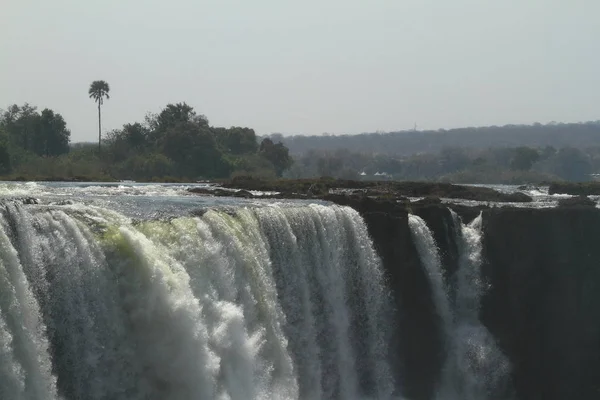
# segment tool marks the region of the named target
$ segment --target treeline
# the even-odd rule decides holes
[[[571,147],[583,149],[600,145],[600,120],[580,123],[557,123],[525,125],[513,125],[463,128],[446,130],[410,131],[405,131],[382,133],[367,133],[356,135],[289,136],[285,137],[279,134],[270,135],[271,139],[280,141],[289,148],[292,155],[305,154],[314,148],[331,152],[344,149],[354,152],[360,152],[406,156],[418,153],[435,153],[450,147],[469,147],[475,149],[528,147],[537,148],[552,146],[556,148]]]
[[[6,110],[0,113],[0,173],[5,174],[10,172],[18,165],[29,162],[36,157],[55,157],[69,152],[70,133],[62,116],[50,109],[44,109],[40,112],[33,106],[26,104],[22,106],[12,105]]]
[[[294,164],[285,175],[292,178],[302,178],[326,176],[344,179],[385,180],[423,180],[459,183],[499,183],[512,184],[535,183],[560,180],[575,181],[589,181],[593,172],[600,171],[600,147],[592,147],[582,150],[572,147],[556,148],[552,146],[534,147],[519,146],[513,147],[478,149],[471,148],[447,147],[438,152],[427,152],[404,156],[350,151],[345,149],[333,151],[321,150],[311,150],[301,156],[297,156]]]
[[[185,103],[167,104],[160,113],[148,115],[143,122],[127,123],[122,128],[108,132],[99,151],[96,144],[81,144],[70,146],[70,131],[61,115],[48,109],[38,112],[36,108],[26,104],[22,106],[12,105],[7,110],[0,113],[0,173],[5,176],[20,177],[27,179],[89,179],[98,180],[121,179],[172,181],[190,181],[202,179],[225,178],[237,175],[250,175],[268,178],[279,176],[293,163],[286,146],[266,138],[259,142],[253,129],[238,127],[225,128],[210,126],[207,118],[196,113],[193,108]]]
[[[165,181],[189,181],[235,177],[248,175],[267,179],[281,176],[299,178],[327,176],[348,179],[432,180],[463,183],[534,183],[553,180],[584,181],[591,179],[591,173],[600,172],[600,123],[564,124],[470,128],[430,132],[402,132],[351,136],[291,137],[272,135],[261,140],[252,129],[243,127],[212,127],[207,119],[185,103],[168,104],[160,113],[147,115],[144,121],[129,123],[104,135],[101,150],[96,143],[71,145],[66,121],[59,113],[47,108],[40,111],[31,105],[12,105],[0,113],[0,174],[3,179],[59,179]],[[295,152],[293,161],[288,146]]]
[[[199,115],[187,103],[167,104],[159,114],[148,115],[143,123],[125,124],[122,129],[112,131],[106,136],[106,158],[110,160],[112,175],[135,180],[170,177],[196,179],[226,178],[232,175],[254,175],[268,178],[279,176],[291,165],[292,160],[286,147],[267,138],[258,143],[257,137],[253,129],[238,127],[224,128],[210,126],[205,116]]]

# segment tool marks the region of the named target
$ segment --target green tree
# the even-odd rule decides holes
[[[237,157],[234,159],[233,166],[234,170],[230,177],[241,176],[249,176],[264,179],[271,179],[276,178],[276,176],[272,163],[263,157],[256,153]]]
[[[224,151],[237,155],[252,154],[258,152],[258,143],[254,129],[239,127],[232,127],[228,129],[222,128],[213,128],[217,140]]]
[[[5,174],[10,172],[12,168],[11,167],[11,162],[8,141],[8,135],[0,126],[0,173]]]
[[[112,130],[106,134],[105,146],[109,148],[108,153],[109,158],[115,161],[122,161],[132,155],[146,151],[148,146],[149,129],[145,126],[139,123],[134,123],[132,124],[125,124],[122,129]]]
[[[515,152],[510,164],[511,169],[516,170],[525,171],[530,170],[534,163],[540,159],[540,155],[537,150],[527,147],[519,147],[515,149]]]
[[[199,125],[208,126],[208,120],[203,116],[198,116],[192,107],[187,104],[188,103],[182,102],[184,103],[169,104],[159,113],[157,121],[159,130],[163,130],[163,131],[180,123],[187,122],[195,122]]]
[[[56,156],[69,152],[70,131],[67,128],[64,118],[59,114],[50,109],[46,108],[39,114],[36,108],[26,103],[22,106],[14,105],[10,106],[0,117],[0,124],[4,129],[6,133],[6,141],[13,149],[18,148],[43,156]]]
[[[25,150],[32,150],[34,146],[34,142],[39,129],[40,117],[36,107],[30,105],[26,102],[22,107],[15,104],[11,105],[6,111],[2,113],[1,122],[8,135],[9,142]]]
[[[186,103],[184,101],[183,103],[169,104],[158,114],[151,114],[146,116],[146,123],[149,129],[149,133],[148,140],[155,146],[160,147],[165,134],[168,130],[181,124],[189,122],[204,127],[208,127],[208,121],[206,117],[202,115],[197,115],[194,109]]]
[[[277,176],[281,177],[283,173],[286,169],[290,168],[293,162],[292,158],[290,157],[288,148],[286,147],[280,142],[276,144],[270,139],[266,137],[261,143],[260,147],[259,154],[268,160],[273,164]]]
[[[145,147],[148,136],[148,129],[140,123],[134,123],[132,124],[125,124],[122,131],[126,142],[129,147],[135,149],[139,149]]]
[[[90,98],[94,99],[94,101],[98,103],[98,119],[99,133],[98,148],[100,152],[101,146],[101,107],[103,103],[105,98],[108,99],[110,98],[109,94],[110,90],[109,84],[105,81],[101,80],[97,80],[92,82],[89,88],[88,93]]]
[[[222,157],[222,153],[218,148],[214,135],[207,126],[203,126],[193,122],[186,122],[175,125],[167,130],[161,140],[161,152],[175,162],[180,175],[188,178],[209,177],[221,177],[229,175],[229,167]]]
[[[464,148],[450,147],[444,147],[440,152],[440,160],[441,166],[445,172],[453,172],[458,171],[467,167],[471,162],[466,150]]]
[[[569,181],[577,181],[581,182],[590,180],[590,173],[592,173],[592,166],[588,156],[578,149],[570,147],[565,147],[558,150],[556,154],[545,161],[545,171],[549,172]]]
[[[344,166],[344,162],[341,158],[331,154],[326,153],[318,159],[317,164],[318,172],[320,176],[337,177]]]
[[[57,156],[63,154],[68,153],[69,149],[70,133],[66,126],[66,122],[60,114],[48,109],[44,109],[41,114],[40,119],[40,129],[38,137],[37,150],[35,154],[49,156]]]
[[[121,176],[126,178],[141,179],[160,179],[171,175],[173,171],[173,162],[169,158],[162,154],[154,153],[147,153],[142,155],[140,154],[134,155],[128,158],[125,162],[121,164],[121,171],[119,171]]]

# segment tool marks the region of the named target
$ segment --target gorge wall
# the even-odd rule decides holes
[[[596,399],[600,393],[600,236],[600,210],[588,207],[572,207],[548,209],[515,208],[490,208],[482,211],[482,277],[486,288],[481,299],[480,318],[510,362],[510,378],[503,390],[488,398],[549,399]],[[408,219],[409,211],[421,217],[428,225],[439,248],[441,264],[452,291],[456,286],[454,277],[459,264],[454,221],[450,209],[442,205],[412,205],[410,211],[403,206],[366,199],[336,199],[354,208],[362,214],[384,266],[398,312],[396,324],[402,326],[390,352],[399,355],[394,366],[401,379],[405,395],[412,399],[436,399],[436,385],[440,380],[445,356],[441,323],[432,300],[432,289],[410,234]],[[456,207],[467,223],[478,213]]]
[[[486,261],[484,271],[491,285],[482,310],[482,318],[495,334],[502,346],[512,358],[515,385],[521,398],[536,399],[598,398],[600,394],[600,259],[600,210],[592,208],[570,208],[539,210],[526,209],[496,210],[484,211],[484,256]]]

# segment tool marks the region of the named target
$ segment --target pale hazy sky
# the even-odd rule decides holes
[[[104,79],[111,85],[111,99],[104,104],[103,113],[105,129],[119,128],[125,122],[141,121],[148,111],[157,112],[169,102],[187,101],[217,126],[247,125],[261,134],[280,132],[285,134],[356,133],[379,130],[389,131],[412,128],[415,121],[421,129],[431,128],[559,121],[600,120],[600,0],[255,0],[100,0],[0,0],[0,109],[14,103],[27,102],[62,113],[71,129],[73,141],[96,140],[96,106],[86,94],[91,80]]]

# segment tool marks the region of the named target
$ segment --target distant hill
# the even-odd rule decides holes
[[[578,148],[584,148],[600,146],[600,120],[582,123],[559,123],[524,125],[514,125],[462,128],[446,130],[412,131],[404,131],[384,133],[366,133],[355,135],[291,136],[283,136],[279,134],[269,135],[275,141],[280,141],[289,148],[291,153],[296,155],[305,153],[312,149],[330,150],[346,149],[355,152],[373,153],[393,155],[410,155],[423,152],[436,152],[449,147],[467,147],[477,149],[503,147],[516,147],[520,146],[539,147],[552,146],[558,148],[568,146]]]

